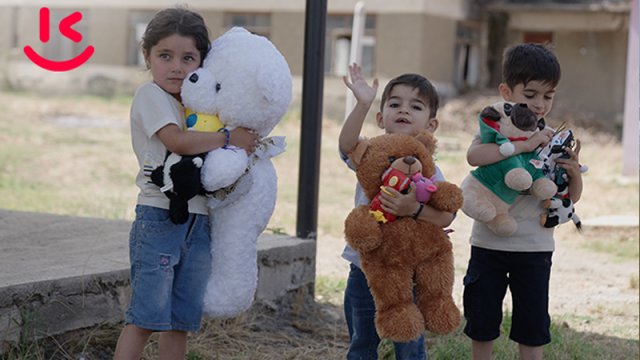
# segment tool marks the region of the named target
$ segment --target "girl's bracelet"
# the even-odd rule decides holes
[[[222,128],[217,132],[223,132],[225,135],[225,140],[224,144],[222,148],[226,149],[229,146],[230,142],[230,131],[226,128]]]

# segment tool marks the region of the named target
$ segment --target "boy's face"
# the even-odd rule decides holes
[[[514,102],[525,103],[536,115],[538,119],[545,117],[550,111],[552,107],[556,89],[547,83],[539,81],[530,81],[526,84],[518,84],[513,89],[503,82],[499,86],[499,90],[504,100]]]
[[[391,91],[383,107],[382,112],[378,112],[376,116],[376,120],[379,127],[385,130],[386,133],[401,133],[413,135],[422,130],[427,130],[434,133],[438,126],[438,120],[435,118],[430,118],[430,110],[426,101],[419,96],[418,89],[407,85],[397,84]]]

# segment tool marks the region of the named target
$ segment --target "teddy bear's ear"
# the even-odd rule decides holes
[[[354,165],[359,166],[366,151],[369,145],[369,140],[367,139],[363,139],[358,141],[355,148],[350,152],[349,157],[351,161]]]
[[[422,143],[430,154],[434,154],[436,150],[436,142],[437,142],[434,136],[430,132],[426,131],[421,131],[416,135],[416,139]]]

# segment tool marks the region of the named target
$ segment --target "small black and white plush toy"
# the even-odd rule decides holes
[[[551,228],[569,221],[573,221],[577,229],[581,231],[581,222],[577,214],[569,193],[569,179],[566,170],[556,165],[556,159],[561,158],[569,158],[566,148],[575,148],[575,140],[571,130],[560,130],[554,136],[550,142],[544,147],[539,150],[538,154],[539,160],[532,160],[531,162],[534,166],[542,171],[544,175],[555,183],[558,189],[556,194],[550,199],[543,202],[543,207],[548,210],[540,215],[540,224],[544,227]],[[588,168],[582,164],[580,171],[584,173]]]
[[[170,200],[169,211],[171,221],[176,224],[184,224],[188,219],[188,201],[197,195],[204,195],[205,191],[201,183],[201,170],[204,160],[205,154],[190,156],[183,156],[173,153],[169,153],[163,165],[153,170],[150,175],[152,183],[158,186],[161,190]]]

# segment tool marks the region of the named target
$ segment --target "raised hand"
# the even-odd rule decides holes
[[[357,101],[369,105],[374,102],[378,87],[378,79],[374,79],[372,85],[369,85],[363,75],[360,66],[355,63],[349,66],[349,79],[347,76],[343,76],[343,80],[345,84],[353,93]]]

